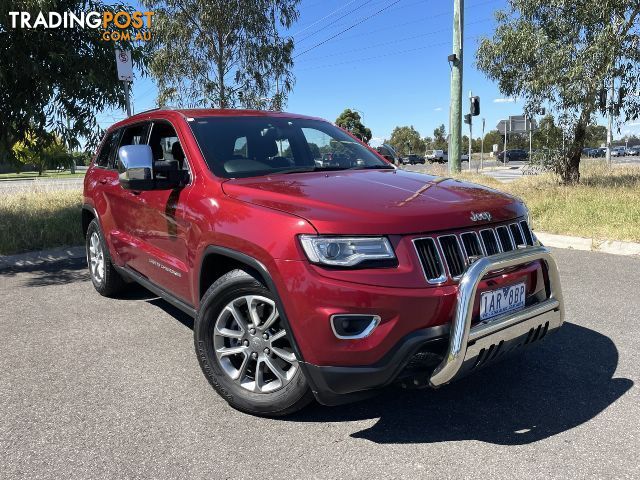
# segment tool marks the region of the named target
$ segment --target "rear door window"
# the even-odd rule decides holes
[[[113,161],[121,130],[115,130],[115,131],[108,133],[104,141],[103,142],[99,152],[96,157],[95,163],[98,167],[105,168],[113,168]]]

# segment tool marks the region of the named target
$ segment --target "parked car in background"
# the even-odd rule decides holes
[[[628,156],[636,156],[640,155],[640,145],[636,145],[636,146],[629,147],[626,152]]]
[[[617,146],[619,147],[614,147],[611,152],[611,156],[614,157],[622,157],[626,155],[626,148],[623,146]]]
[[[402,159],[391,145],[385,143],[380,146],[376,148],[376,151],[387,160],[395,165],[399,165],[402,163]]]
[[[402,159],[403,163],[404,164],[408,164],[412,165],[417,164],[424,164],[425,162],[425,158],[415,154],[410,154]]]
[[[443,163],[447,162],[448,158],[447,152],[443,150],[431,150],[427,152],[426,157],[427,161],[431,163],[437,162],[438,163]]]
[[[528,152],[522,149],[512,149],[500,152],[497,156],[498,160],[504,163],[511,161],[526,161],[528,158]]]

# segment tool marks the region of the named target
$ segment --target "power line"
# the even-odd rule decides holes
[[[374,48],[383,47],[421,38],[427,37],[441,33],[450,32],[451,28],[449,26],[442,29],[408,37],[370,45],[356,49],[342,51],[329,55],[304,59],[297,64],[308,62],[311,62],[327,58],[333,58],[337,55],[344,55],[351,54],[372,49]],[[489,17],[484,19],[477,20],[466,24],[469,26],[493,20]]]
[[[323,32],[328,28],[334,27],[338,27],[341,25],[338,22],[354,13],[358,10],[367,5],[371,4],[374,0],[368,0],[363,3],[355,8],[347,12],[341,16],[333,20],[331,25],[326,25],[311,33],[298,40],[298,44],[299,43],[303,42],[316,35]],[[379,0],[374,3],[383,3],[387,0]],[[347,23],[345,22],[343,25]]]
[[[359,58],[330,64],[318,65],[297,70],[298,71],[306,71],[324,68],[329,68],[337,66],[346,65],[363,62],[374,60],[391,56],[395,56],[406,53],[411,53],[439,46],[450,45],[450,41],[443,41],[445,42],[431,44],[411,49],[390,52],[386,54],[378,55],[365,58]],[[464,38],[465,41],[470,40],[476,40],[480,38],[480,36],[470,36]]]
[[[353,3],[357,1],[358,0],[352,0],[347,3],[336,9],[335,9],[325,16],[318,20],[301,29],[296,32],[291,34],[292,38],[307,30],[313,26],[323,21],[339,11],[342,10]]]
[[[293,57],[296,58],[332,40],[346,32],[356,27],[361,24],[386,10],[400,2],[402,0],[395,0],[395,1],[383,8],[353,24],[347,28],[328,38],[320,42],[298,54]]]

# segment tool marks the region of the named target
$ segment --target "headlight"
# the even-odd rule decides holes
[[[301,235],[300,240],[306,254],[311,262],[327,265],[351,267],[367,261],[375,260],[392,260],[396,258],[388,239],[384,237],[329,237],[305,235]]]

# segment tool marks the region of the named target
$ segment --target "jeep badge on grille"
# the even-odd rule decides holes
[[[491,213],[490,212],[484,211],[486,212],[471,212],[470,219],[475,222],[483,220],[487,221],[491,221],[492,217]]]

